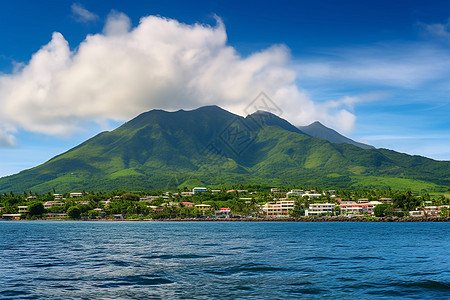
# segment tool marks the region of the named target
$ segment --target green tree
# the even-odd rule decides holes
[[[40,216],[45,213],[45,209],[42,203],[40,202],[33,202],[28,205],[28,212],[30,216]]]
[[[393,207],[392,205],[388,204],[380,204],[374,207],[374,213],[376,217],[381,217],[386,216],[392,211]]]
[[[80,209],[76,206],[74,206],[70,207],[67,211],[67,214],[70,218],[75,219],[79,219],[81,217],[81,213]]]
[[[305,215],[305,210],[302,204],[298,199],[297,201],[295,201],[294,207],[292,211],[291,216],[297,218]]]

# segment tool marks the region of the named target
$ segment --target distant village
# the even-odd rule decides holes
[[[340,191],[332,190],[320,191],[316,189],[305,190],[301,189],[262,188],[248,189],[211,189],[204,187],[196,187],[191,190],[173,192],[127,193],[116,192],[108,193],[85,192],[34,194],[30,192],[18,195],[12,193],[0,195],[0,216],[2,220],[152,220],[175,219],[201,220],[254,219],[280,220],[292,218],[316,218],[338,216],[351,219],[358,218],[374,219],[384,217],[408,217],[412,218],[427,217],[449,217],[450,209],[450,199],[445,196],[431,197],[427,194],[418,196],[408,191],[404,192],[394,191]]]

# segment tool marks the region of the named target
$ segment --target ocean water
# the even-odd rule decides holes
[[[73,222],[38,221],[34,222],[0,222],[0,299],[450,299],[450,223],[322,223],[250,222]]]

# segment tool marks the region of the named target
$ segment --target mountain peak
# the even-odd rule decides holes
[[[353,145],[359,147],[363,149],[373,149],[376,147],[362,143],[357,142],[353,140],[342,135],[336,131],[332,129],[327,127],[318,121],[316,121],[306,126],[299,126],[298,128],[310,136],[327,140],[333,143],[344,143]]]

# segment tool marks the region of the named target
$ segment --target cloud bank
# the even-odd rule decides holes
[[[91,12],[84,8],[81,4],[77,3],[73,3],[75,4],[72,4],[71,9],[74,19],[79,22],[85,23],[87,22],[94,21],[99,18],[98,17],[97,15]]]
[[[128,16],[113,11],[108,18],[102,33],[87,36],[85,40],[72,51],[62,33],[54,32],[51,41],[32,56],[31,60],[13,73],[0,76],[0,120],[0,145],[15,144],[13,133],[18,129],[51,135],[65,135],[75,132],[93,120],[100,124],[106,120],[125,121],[147,110],[158,108],[172,110],[196,108],[205,105],[216,104],[242,115],[246,107],[262,90],[285,112],[281,115],[298,126],[318,120],[345,132],[352,130],[355,117],[344,100],[331,103],[315,103],[295,84],[297,73],[290,67],[292,63],[289,49],[282,45],[275,45],[243,58],[235,49],[227,44],[227,36],[224,24],[218,18],[215,26],[199,24],[189,25],[157,16],[142,17],[138,26],[132,29]],[[84,14],[84,10],[77,10],[80,17]],[[85,14],[85,19],[91,18],[89,14]]]

